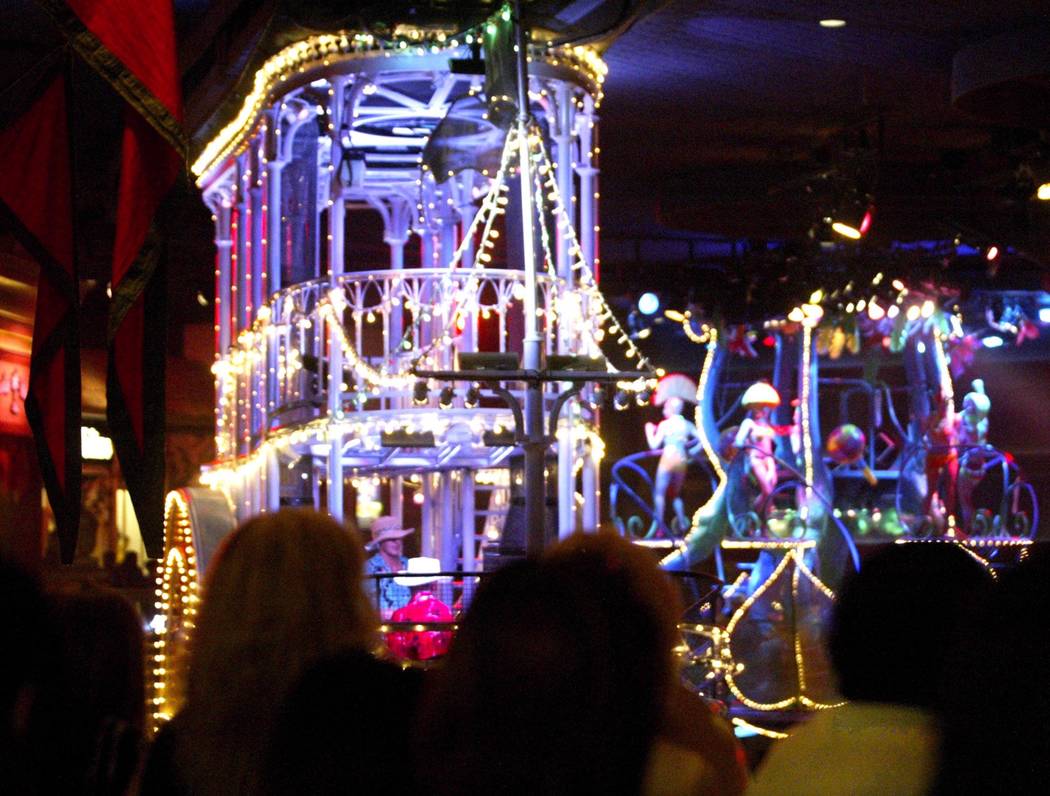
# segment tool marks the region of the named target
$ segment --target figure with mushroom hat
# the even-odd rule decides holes
[[[984,475],[984,466],[987,456],[986,452],[991,402],[985,391],[984,381],[976,378],[972,383],[972,391],[966,394],[963,400],[963,407],[959,417],[958,432],[958,441],[963,450],[959,463],[957,483],[963,526],[969,533],[971,529],[974,515],[973,494],[974,490]]]
[[[696,385],[690,378],[682,374],[670,374],[658,381],[653,400],[655,406],[662,406],[664,419],[659,423],[646,423],[645,428],[648,445],[651,450],[661,450],[653,492],[653,520],[647,537],[651,538],[667,528],[664,522],[667,500],[671,501],[675,526],[680,534],[690,527],[680,494],[683,485],[689,460],[699,450],[699,436],[695,425],[682,414],[685,406],[696,402]]]
[[[770,498],[777,484],[777,466],[774,454],[774,442],[776,437],[790,432],[792,426],[782,427],[774,426],[770,421],[771,411],[781,403],[780,396],[774,387],[767,382],[759,381],[751,385],[742,396],[741,403],[747,414],[737,430],[734,440],[734,448],[745,453],[745,477],[752,478],[760,492],[755,504],[760,514],[766,510]]]

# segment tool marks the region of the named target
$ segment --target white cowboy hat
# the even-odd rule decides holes
[[[401,523],[393,516],[384,515],[375,518],[371,524],[372,545],[377,545],[384,541],[391,539],[400,539],[412,533],[414,529],[408,529],[400,527]]]
[[[396,584],[408,587],[419,586],[434,582],[447,582],[450,578],[438,576],[441,571],[441,564],[438,559],[429,557],[416,557],[408,560],[407,569],[393,579]]]

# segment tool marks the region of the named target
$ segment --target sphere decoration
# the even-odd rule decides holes
[[[826,447],[827,454],[836,464],[845,465],[853,464],[862,460],[866,445],[866,438],[864,432],[856,425],[847,423],[839,426],[832,431],[827,438]],[[866,464],[863,469],[865,479],[873,486],[877,485],[877,480],[874,474]]]
[[[864,453],[866,442],[865,434],[859,427],[853,424],[844,424],[834,429],[829,435],[826,444],[827,455],[838,464],[851,464],[860,460]]]

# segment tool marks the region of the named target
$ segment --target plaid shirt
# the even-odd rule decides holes
[[[377,606],[383,619],[388,619],[394,611],[406,605],[412,597],[409,588],[395,583],[393,578],[383,578],[381,579],[371,579],[370,587],[377,598]],[[366,561],[365,570],[366,575],[371,575],[392,572],[387,567],[381,553],[377,553]],[[401,556],[399,570],[404,570],[407,566],[407,557]],[[375,594],[376,584],[378,584],[378,594]]]

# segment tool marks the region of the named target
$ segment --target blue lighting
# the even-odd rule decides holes
[[[638,311],[644,315],[653,315],[659,308],[659,297],[654,293],[644,293],[638,297]]]
[[[645,315],[654,315],[659,309],[660,305],[660,301],[657,295],[651,292],[647,292],[642,294],[638,300],[637,306],[640,312]]]
[[[989,335],[982,338],[981,342],[985,348],[997,348],[1003,346],[1005,341],[1000,335]]]

